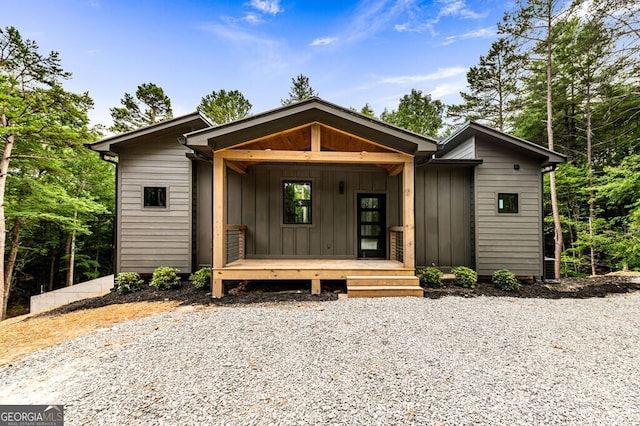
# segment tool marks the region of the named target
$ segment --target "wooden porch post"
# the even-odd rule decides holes
[[[402,180],[403,184],[403,246],[404,267],[415,269],[415,232],[414,179],[414,161],[412,157],[411,161],[405,161],[404,163]]]
[[[213,163],[213,173],[214,175],[213,184],[213,251],[212,255],[213,263],[214,275],[212,275],[212,297],[219,298],[223,296],[223,284],[222,280],[215,277],[215,270],[224,267],[226,263],[226,241],[225,228],[227,223],[226,192],[226,178],[227,174],[225,160],[219,157],[214,154]]]

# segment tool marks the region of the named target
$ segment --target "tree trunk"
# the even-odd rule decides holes
[[[5,192],[7,176],[14,142],[14,136],[10,135],[5,138],[5,145],[0,163],[0,320],[5,319],[10,289],[10,282],[5,281],[5,256],[6,234],[5,197]],[[8,126],[8,119],[3,113],[0,117],[0,124],[3,128]]]
[[[76,237],[77,233],[74,228],[70,233],[68,237],[67,244],[67,252],[68,264],[66,282],[66,287],[74,285],[75,263],[75,257]],[[87,181],[83,180],[80,185],[77,192],[76,196],[79,197],[86,187]],[[73,221],[74,225],[76,223],[78,216],[78,211],[76,209],[74,212]]]
[[[76,230],[72,230],[70,234],[69,234],[67,247],[68,263],[67,275],[66,282],[66,286],[71,286],[74,284],[75,264],[75,258],[76,236]],[[77,211],[74,215],[75,219],[77,216]]]
[[[7,287],[10,290],[17,257],[20,243],[20,232],[24,223],[24,218],[16,218],[10,232],[11,236],[11,243],[9,252],[7,258],[5,269],[5,273],[4,280]],[[9,291],[7,291],[7,303],[8,301]]]
[[[75,239],[75,232],[73,229],[68,235],[66,245],[66,254],[67,272],[66,276],[65,285],[68,287],[73,285],[74,263]]]
[[[591,105],[591,87],[590,82],[587,82],[586,89],[586,128],[587,150],[587,169],[588,177],[589,199],[588,203],[589,211],[588,221],[589,233],[589,242],[590,256],[591,272],[592,276],[596,276],[595,252],[593,239],[594,237],[594,227],[593,223],[594,219],[594,200],[593,177],[592,152],[592,125],[591,120],[592,116]]]
[[[56,255],[54,251],[53,251],[51,255],[50,264],[49,276],[48,291],[52,291],[54,286],[55,276]]]
[[[553,118],[552,72],[552,2],[549,0],[547,15],[547,31],[546,50],[547,62],[546,66],[547,94],[547,124],[548,148],[553,151],[554,147]],[[550,191],[554,224],[554,275],[555,279],[560,279],[561,263],[561,257],[563,245],[562,232],[557,196],[555,173],[553,170],[550,174]]]

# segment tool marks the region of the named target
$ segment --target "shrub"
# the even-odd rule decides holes
[[[150,285],[158,290],[162,290],[175,288],[180,287],[181,283],[180,278],[177,274],[178,274],[179,270],[171,267],[162,266],[155,269],[153,273],[152,279]]]
[[[114,280],[114,289],[120,294],[130,293],[132,292],[141,291],[144,281],[137,272],[122,272],[117,274]]]
[[[492,276],[492,283],[498,288],[505,291],[514,291],[520,289],[520,283],[512,272],[507,269],[501,269],[494,272]]]
[[[454,274],[455,278],[456,284],[465,288],[474,288],[478,278],[477,273],[473,270],[467,267],[459,266],[454,268],[450,271]]]
[[[421,282],[425,283],[426,286],[434,288],[438,288],[443,286],[442,278],[444,274],[438,268],[434,267],[429,267],[427,268],[418,270],[418,276]]]
[[[202,288],[209,284],[210,284],[211,272],[211,268],[205,267],[193,273],[189,277],[189,279],[196,288]]]

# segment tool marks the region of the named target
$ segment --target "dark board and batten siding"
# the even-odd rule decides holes
[[[384,169],[373,166],[349,166],[271,164],[251,166],[245,176],[235,176],[234,172],[229,173],[229,196],[228,219],[230,224],[242,224],[247,226],[246,256],[256,258],[269,257],[356,258],[356,228],[357,224],[356,199],[358,193],[384,193],[387,197],[387,226],[401,225],[401,176],[389,177]],[[308,180],[312,182],[312,225],[285,225],[282,218],[283,200],[282,189],[283,181],[292,179]],[[344,194],[339,191],[339,182],[344,182]]]
[[[192,236],[191,162],[185,155],[187,150],[176,142],[175,137],[143,144],[133,144],[119,151],[118,180],[120,197],[118,209],[120,213],[118,227],[116,272],[133,271],[141,273],[151,273],[157,266],[167,266],[174,267],[185,273],[191,272]],[[167,208],[144,208],[142,199],[144,186],[167,187]]]
[[[416,216],[416,262],[419,267],[429,266],[433,264],[446,271],[455,266],[464,266],[473,267],[471,223],[471,193],[472,169],[468,167],[456,167],[428,165],[416,168],[415,202]]]
[[[475,200],[477,271],[480,275],[490,275],[497,269],[507,268],[517,275],[528,276],[542,276],[542,270],[542,187],[540,173],[540,164],[536,161],[480,138],[476,142],[476,154],[484,162],[475,168]],[[517,214],[497,213],[497,197],[499,193],[518,193],[519,210]]]
[[[196,179],[195,221],[194,225],[195,245],[196,269],[212,265],[212,237],[213,233],[212,202],[213,178],[212,167],[211,163],[204,161],[194,161]]]

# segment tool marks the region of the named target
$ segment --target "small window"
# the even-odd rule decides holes
[[[498,193],[498,213],[518,213],[518,194],[510,193]]]
[[[311,182],[307,181],[284,181],[283,185],[284,211],[283,220],[285,224],[312,224]]]
[[[159,207],[166,208],[167,194],[167,187],[144,187],[144,200],[143,207]]]

